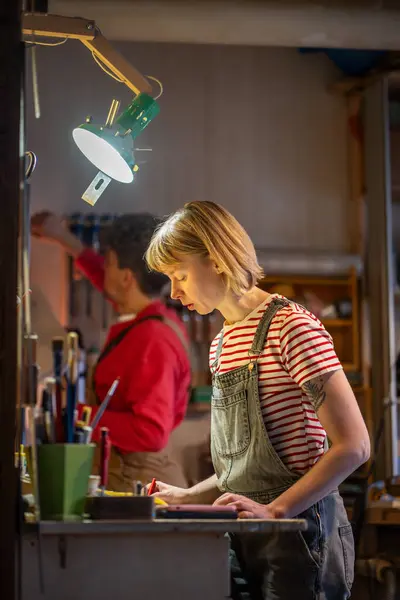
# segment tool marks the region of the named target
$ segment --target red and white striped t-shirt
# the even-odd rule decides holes
[[[272,445],[280,458],[289,469],[300,474],[307,472],[323,453],[326,433],[319,421],[313,406],[301,388],[306,382],[325,373],[341,368],[331,337],[319,320],[311,312],[292,302],[289,306],[281,308],[272,319],[263,351],[258,360],[259,372],[259,394],[263,419]],[[213,341],[210,350],[210,366],[213,373],[221,374],[247,364],[249,360],[249,351],[260,320],[272,298],[281,297],[277,294],[273,294],[243,320],[232,325],[226,325]],[[224,337],[221,354],[218,365],[214,365],[217,347],[222,332]]]

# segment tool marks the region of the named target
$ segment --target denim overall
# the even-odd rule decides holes
[[[233,566],[239,564],[242,573],[248,583],[252,598],[266,600],[344,600],[349,598],[354,575],[354,548],[352,531],[342,499],[336,490],[296,517],[306,519],[308,527],[307,531],[264,534],[255,533],[231,535]],[[213,388],[211,422],[211,453],[220,491],[240,494],[260,503],[267,505],[295,483],[300,477],[285,466],[272,446],[262,417],[258,387],[258,359],[263,351],[265,342],[272,319],[281,308],[290,304],[287,300],[275,298],[268,305],[256,331],[249,354],[249,364],[219,375],[216,372],[223,341],[223,334],[220,338],[213,367]]]

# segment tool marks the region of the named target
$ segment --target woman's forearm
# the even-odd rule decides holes
[[[214,473],[212,476],[188,489],[188,502],[192,504],[198,504],[196,503],[207,504],[212,504],[221,494],[221,493],[217,486],[217,477]]]
[[[300,479],[269,505],[278,518],[292,518],[305,510],[337,488],[351,473],[363,463],[359,450],[342,446],[332,446],[324,456]]]

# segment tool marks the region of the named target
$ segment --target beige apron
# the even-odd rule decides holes
[[[139,481],[143,484],[149,483],[153,478],[178,487],[187,488],[187,483],[182,466],[172,460],[167,449],[155,453],[144,452],[123,453],[113,445],[109,462],[107,490],[123,492],[132,491],[134,481]],[[174,331],[187,352],[189,353],[188,343],[178,325],[173,321],[161,315],[151,315],[133,322],[131,326],[124,330],[118,340],[105,348],[100,356],[92,375],[94,379],[97,366],[101,360],[107,354],[118,344],[133,326],[145,320],[159,320],[163,322]],[[100,450],[97,446],[94,460],[92,473],[96,475],[100,473]],[[94,391],[94,385],[92,385],[93,394],[89,394],[88,403],[98,406],[99,402]]]
[[[167,451],[162,451],[155,453],[131,453],[123,454],[114,447],[112,447],[109,464],[107,489],[120,492],[129,492],[133,490],[133,482],[139,481],[143,484],[149,484],[153,478],[178,487],[187,487],[187,483],[181,466],[171,460]],[[97,475],[100,471],[100,449],[97,445],[93,466],[93,474]]]

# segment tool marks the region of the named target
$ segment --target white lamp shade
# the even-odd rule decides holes
[[[95,165],[99,170],[113,179],[123,183],[131,183],[134,178],[134,174],[129,164],[113,146],[104,139],[92,132],[82,128],[75,128],[72,134],[74,140],[78,147],[91,163]]]

